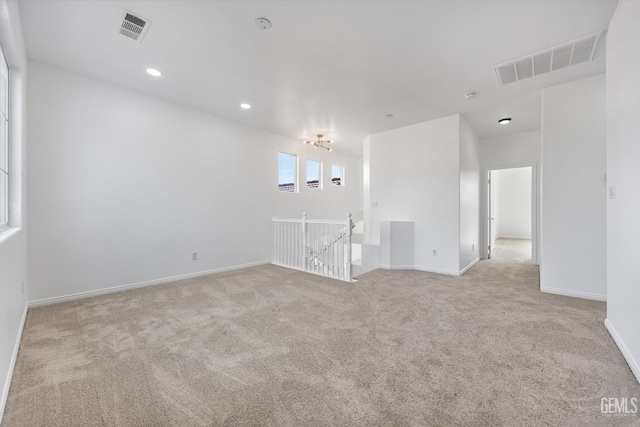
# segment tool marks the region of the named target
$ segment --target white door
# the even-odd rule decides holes
[[[496,183],[498,176],[494,171],[489,171],[487,179],[488,191],[488,201],[487,224],[488,248],[487,257],[491,260],[491,252],[495,245],[497,228],[494,223],[498,210],[498,199],[497,194],[493,189],[497,188]]]

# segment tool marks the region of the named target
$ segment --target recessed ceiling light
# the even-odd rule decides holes
[[[498,123],[502,125],[510,123],[512,119],[510,117],[506,117],[499,120]]]
[[[149,68],[145,71],[150,75],[155,77],[159,77],[163,74],[161,72],[156,69],[150,68]]]
[[[240,105],[242,109],[250,109],[251,107],[251,105],[246,103],[244,103]]]
[[[389,119],[393,118],[395,116],[392,114],[386,114],[385,117]]]

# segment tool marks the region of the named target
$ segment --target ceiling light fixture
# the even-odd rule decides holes
[[[244,103],[240,105],[241,108],[247,110],[251,108],[251,105],[246,103]]]
[[[390,119],[394,117],[394,115],[392,114],[387,114],[384,116],[388,119]]]
[[[469,92],[464,95],[465,99],[470,99],[474,98],[477,94],[477,92],[472,91],[470,92]]]
[[[331,147],[327,147],[322,144],[327,143],[331,143],[334,141],[330,140],[324,140],[322,134],[318,134],[317,137],[317,141],[311,141],[307,140],[303,141],[303,143],[308,144],[312,144],[316,149],[320,147],[325,149],[329,151],[333,151]]]
[[[505,117],[507,118],[503,118],[498,121],[499,124],[504,125],[510,123],[512,119],[509,117]]]
[[[150,68],[149,68],[145,71],[150,75],[155,77],[159,77],[163,74],[161,72],[156,69]]]

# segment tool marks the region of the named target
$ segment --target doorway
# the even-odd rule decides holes
[[[522,262],[527,261],[536,263],[535,248],[536,224],[535,217],[535,168],[531,166],[523,166],[488,170],[487,189],[487,258]]]

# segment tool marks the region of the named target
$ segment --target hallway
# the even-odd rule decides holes
[[[493,261],[508,263],[525,263],[523,262],[531,263],[531,245],[532,243],[530,239],[520,239],[498,238],[495,242],[495,246],[492,248],[491,259]]]

